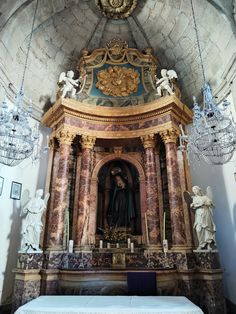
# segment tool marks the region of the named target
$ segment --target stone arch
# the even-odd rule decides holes
[[[100,170],[104,165],[110,161],[115,160],[123,160],[128,162],[135,166],[138,172],[140,177],[140,181],[145,179],[145,173],[143,168],[141,164],[136,158],[129,156],[125,154],[121,154],[121,156],[117,156],[115,153],[105,157],[98,162],[95,166],[93,170],[91,178],[92,180],[96,180],[97,177]]]
[[[96,222],[97,216],[97,193],[98,183],[97,179],[100,169],[107,163],[114,160],[122,160],[131,163],[137,170],[139,174],[140,188],[140,197],[141,219],[141,223],[142,235],[146,234],[145,218],[146,204],[145,200],[146,198],[145,175],[144,169],[139,161],[135,158],[131,156],[124,154],[118,155],[114,153],[101,159],[95,166],[92,173],[91,179],[90,202],[90,210],[89,225],[88,230],[90,242],[95,243],[95,239],[97,220]],[[144,238],[142,242],[145,242]]]

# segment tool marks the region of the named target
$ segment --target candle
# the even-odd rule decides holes
[[[103,240],[100,240],[99,243],[99,248],[102,249],[103,247]]]
[[[131,244],[131,239],[129,238],[128,237],[127,242],[128,248],[130,248]]]
[[[73,253],[73,249],[74,241],[73,240],[69,240],[68,251],[69,253]]]
[[[168,241],[169,240],[165,239],[163,241],[163,250],[165,254],[168,250]]]
[[[108,241],[107,246],[107,248],[110,249],[110,243]]]
[[[146,233],[147,245],[149,245],[149,238],[148,229],[147,216],[145,212],[145,221]]]
[[[131,253],[134,253],[134,243],[132,241],[130,245],[131,251]]]
[[[166,212],[164,212],[163,221],[163,240],[167,239],[166,238],[165,230],[166,218]]]
[[[116,248],[119,248],[119,243],[116,243]]]

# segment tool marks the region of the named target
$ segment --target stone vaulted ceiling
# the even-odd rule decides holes
[[[128,42],[129,46],[141,49],[151,46],[154,50],[161,67],[174,68],[179,75],[179,82],[185,102],[190,105],[192,94],[198,95],[203,82],[202,78],[190,5],[190,0],[139,0],[137,7],[129,18],[122,20],[114,20],[104,17],[95,5],[95,0],[40,0],[37,16],[25,85],[25,94],[32,99],[36,110],[36,115],[40,116],[46,102],[54,102],[57,87],[56,82],[61,71],[73,68],[82,48],[87,47],[91,50],[100,46],[104,46],[107,41],[115,37],[120,37]],[[236,55],[235,23],[233,13],[233,1],[229,0],[194,0],[196,15],[207,78],[216,92],[222,90],[234,74],[234,66]],[[1,93],[6,89],[8,93],[15,91],[20,83],[35,3],[33,0],[0,0],[0,82],[4,87]]]

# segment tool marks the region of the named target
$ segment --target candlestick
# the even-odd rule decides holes
[[[134,243],[132,241],[130,245],[131,249],[131,253],[134,253]]]
[[[99,248],[102,249],[103,247],[103,240],[100,240],[99,243]]]
[[[163,221],[163,242],[166,238],[166,233],[165,235],[166,231],[165,229],[166,221],[166,212],[164,212]]]
[[[146,233],[147,245],[149,245],[149,238],[148,229],[147,216],[145,212],[145,221]]]
[[[168,241],[169,240],[165,239],[163,241],[163,250],[165,254],[168,250]]]
[[[73,249],[74,241],[73,240],[69,240],[68,251],[69,253],[73,253]]]
[[[131,241],[130,237],[129,239],[128,237],[127,242],[128,247],[130,250]]]
[[[116,248],[119,248],[119,243],[116,243]]]
[[[108,241],[107,246],[107,248],[110,249],[110,243]]]

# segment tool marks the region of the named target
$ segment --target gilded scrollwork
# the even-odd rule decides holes
[[[111,66],[106,69],[98,72],[97,77],[98,82],[96,83],[96,87],[104,94],[109,96],[120,97],[125,97],[138,91],[138,85],[140,81],[140,76],[139,72],[131,68],[124,67],[118,66]]]
[[[176,143],[178,137],[180,132],[176,128],[172,127],[171,127],[167,129],[164,129],[159,133],[161,137],[165,144],[169,143],[173,142],[171,143]]]
[[[76,136],[76,132],[69,126],[65,126],[65,124],[61,129],[56,132],[55,136],[58,140],[60,144],[61,145],[65,144],[66,145],[71,145],[72,142]]]
[[[137,5],[137,0],[96,0],[96,3],[98,7],[105,16],[110,18],[117,19],[122,19],[126,18],[131,15],[131,14],[136,7]]]
[[[154,148],[156,143],[155,140],[155,135],[153,134],[150,134],[146,135],[142,137],[141,136],[141,140],[145,149],[150,148]]]
[[[94,146],[96,141],[96,137],[92,136],[84,135],[82,135],[81,140],[81,145],[83,149],[89,148],[87,149],[93,149]]]

